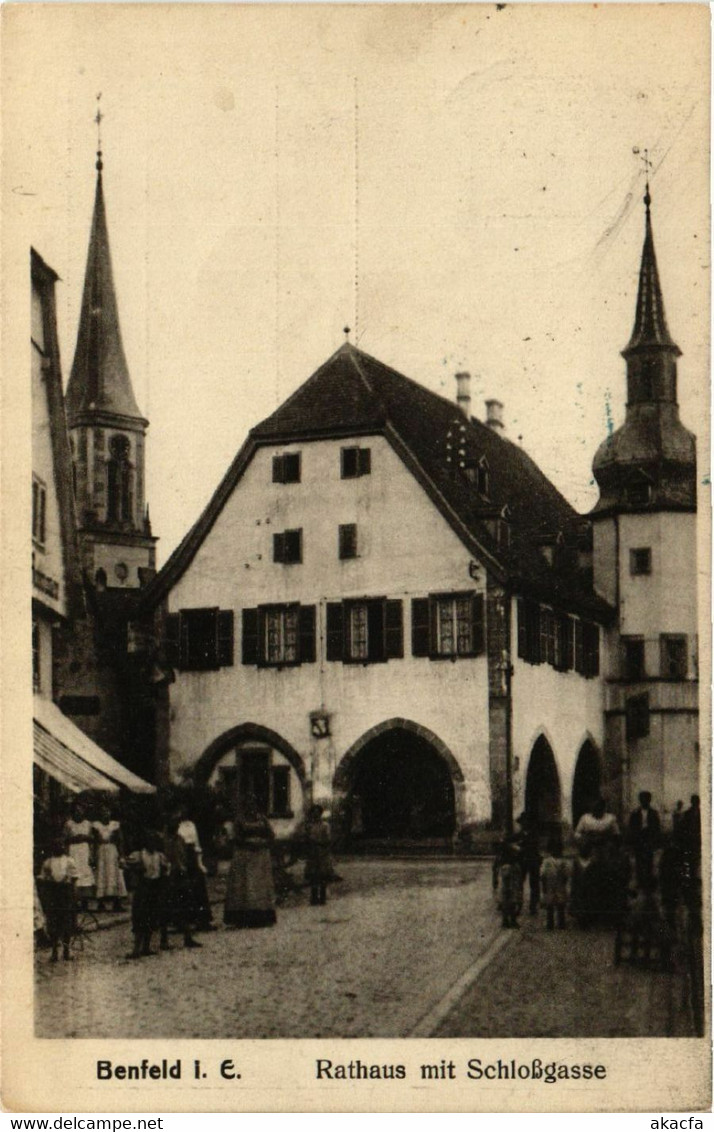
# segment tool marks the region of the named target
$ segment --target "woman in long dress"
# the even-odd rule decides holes
[[[255,928],[273,925],[276,921],[275,902],[271,850],[274,835],[267,817],[258,813],[255,803],[248,803],[243,813],[235,823],[235,845],[227,882],[223,921],[229,926],[240,928]]]
[[[121,911],[121,901],[127,896],[123,872],[119,865],[122,854],[122,836],[120,824],[117,820],[113,820],[109,806],[104,805],[100,812],[100,818],[92,823],[92,827],[95,839],[96,861],[96,895],[99,911],[104,911],[104,900],[111,900],[115,911]]]
[[[91,851],[93,839],[92,824],[86,816],[84,806],[80,800],[76,800],[71,807],[71,816],[65,824],[64,835],[68,844],[68,853],[76,866],[77,876],[75,884],[76,901],[79,908],[86,908],[94,893],[95,878],[91,863]]]

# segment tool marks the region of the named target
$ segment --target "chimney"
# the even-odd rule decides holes
[[[468,420],[470,420],[471,410],[471,396],[470,389],[471,375],[467,372],[460,372],[456,374],[457,392],[456,400],[459,407]]]
[[[487,414],[486,417],[486,424],[496,432],[504,432],[503,413],[504,406],[502,402],[496,399],[490,399],[485,402]]]

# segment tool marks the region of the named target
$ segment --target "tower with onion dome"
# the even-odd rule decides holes
[[[645,194],[645,227],[633,332],[622,354],[626,363],[627,391],[625,423],[599,445],[592,468],[601,495],[592,513],[595,587],[617,610],[617,619],[608,639],[605,697],[607,753],[611,782],[616,782],[623,811],[635,806],[639,791],[650,790],[656,807],[666,812],[698,790],[698,708],[696,514],[696,441],[680,420],[677,399],[677,362],[682,353],[668,330],[654,244],[649,182]]]

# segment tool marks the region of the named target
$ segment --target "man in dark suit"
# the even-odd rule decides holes
[[[634,850],[637,888],[641,890],[650,890],[653,882],[653,874],[654,854],[661,840],[661,825],[658,812],[651,807],[652,796],[650,792],[644,791],[639,794],[639,807],[630,815],[628,831],[630,844]]]

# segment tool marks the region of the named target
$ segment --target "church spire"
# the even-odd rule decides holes
[[[622,352],[625,358],[634,353],[652,349],[666,349],[679,356],[681,351],[671,337],[667,325],[661,288],[659,278],[652,230],[650,185],[647,179],[644,201],[646,213],[645,224],[645,235],[640,266],[639,283],[634,327],[629,343]]]
[[[66,395],[68,416],[70,427],[86,416],[131,419],[146,424],[135,399],[122,343],[111,262],[102,177],[103,164],[101,147],[97,152],[97,174],[94,207],[76,349]]]

